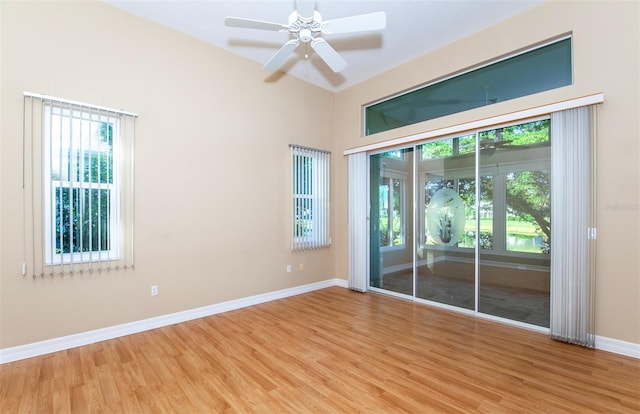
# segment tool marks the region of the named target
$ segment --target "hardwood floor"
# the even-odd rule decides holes
[[[256,413],[345,413],[356,412],[383,413],[447,413],[640,412],[640,360],[552,341],[545,335],[371,293],[362,294],[335,287],[159,329],[26,360],[0,365],[0,413],[42,412],[195,413],[249,412]]]

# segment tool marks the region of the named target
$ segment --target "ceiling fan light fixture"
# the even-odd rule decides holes
[[[308,43],[312,41],[314,37],[310,29],[306,28],[299,31],[298,38],[299,40],[304,43]]]

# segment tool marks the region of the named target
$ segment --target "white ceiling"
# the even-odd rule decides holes
[[[331,91],[339,91],[445,45],[535,7],[547,0],[316,0],[316,10],[327,20],[378,11],[387,12],[387,27],[383,31],[341,35],[322,35],[348,63],[348,67],[340,73],[333,73],[314,53],[309,53],[309,59],[304,58],[305,48],[302,44],[280,69],[294,76]],[[289,33],[229,27],[225,27],[224,20],[227,16],[240,17],[286,24],[289,15],[295,8],[295,0],[209,0],[203,1],[181,0],[104,0],[110,4],[131,13],[192,36],[264,65],[289,37]],[[273,74],[265,71],[265,80]]]

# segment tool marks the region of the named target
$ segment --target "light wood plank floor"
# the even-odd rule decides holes
[[[397,413],[461,413],[480,412],[489,413],[640,412],[640,360],[555,342],[540,334],[376,294],[363,294],[336,287],[104,342],[0,366],[0,413],[42,412],[193,413],[249,412],[254,413]]]

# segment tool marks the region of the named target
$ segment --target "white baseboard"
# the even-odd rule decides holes
[[[77,347],[175,324],[250,306],[301,294],[333,286],[348,288],[347,280],[335,278],[319,282],[252,296],[244,298],[147,319],[62,337],[4,349],[0,349],[0,364],[2,364]],[[596,336],[596,349],[610,352],[640,359],[640,344],[633,343],[600,336]]]
[[[337,278],[248,297],[161,316],[81,333],[33,343],[4,349],[0,349],[0,364],[2,364],[94,343],[179,323],[250,306],[309,292],[333,286],[347,287],[347,281]]]
[[[595,341],[595,348],[597,349],[640,359],[640,344],[633,343],[600,336],[596,336]]]

